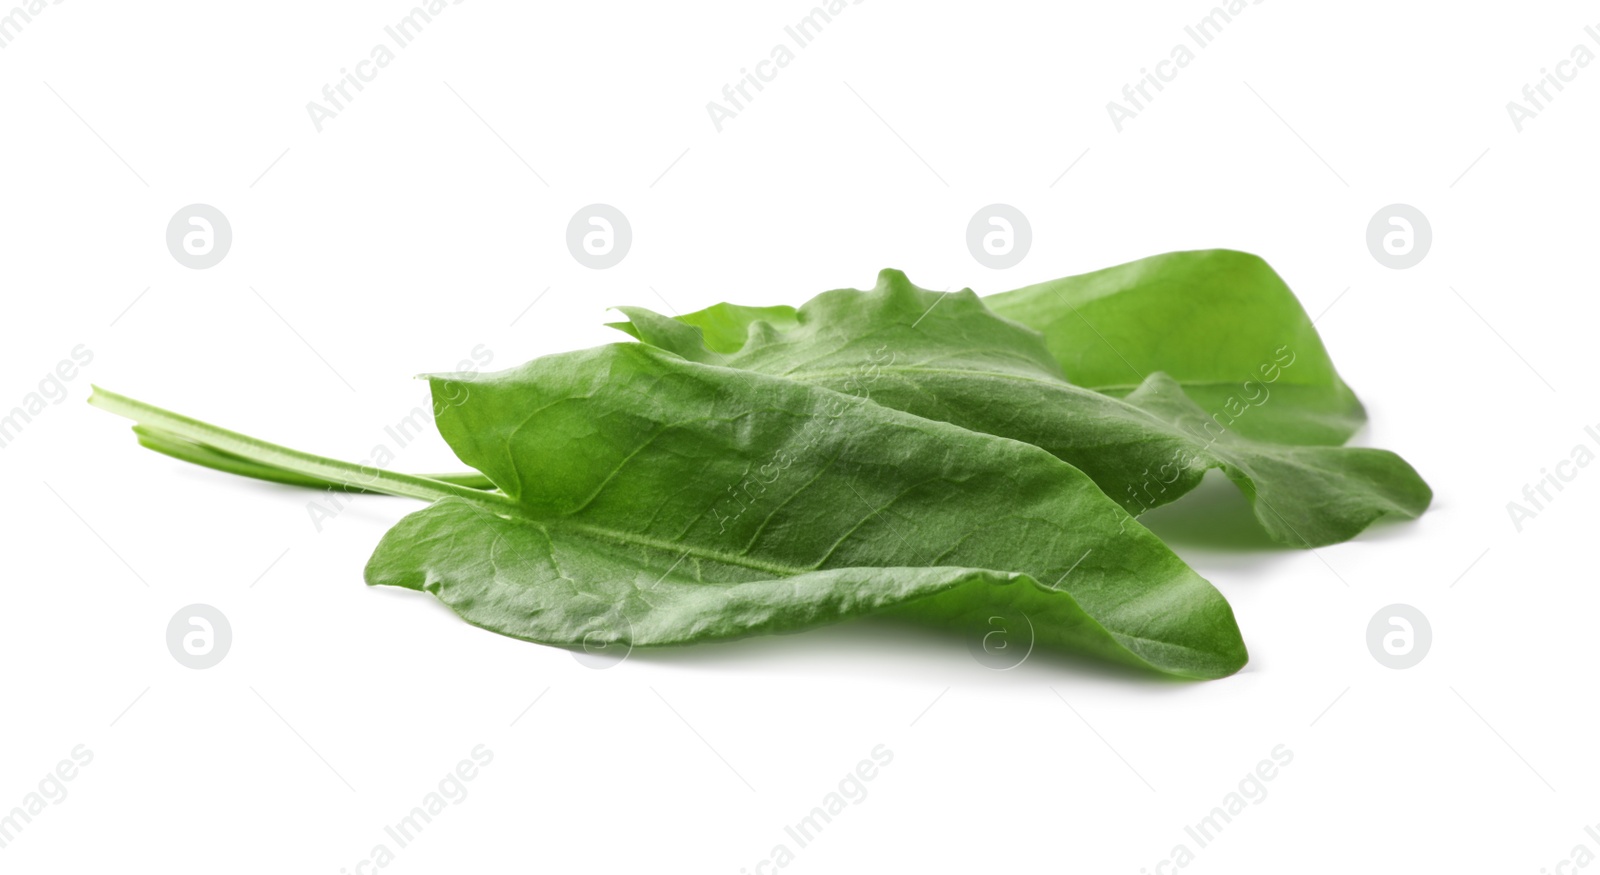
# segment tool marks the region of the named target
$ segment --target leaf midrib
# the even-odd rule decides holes
[[[1035,377],[1001,371],[907,366],[899,367],[891,366],[876,368],[881,372],[908,374],[928,374],[964,377],[989,377],[1019,382],[1034,383],[1053,387],[1084,388],[1053,378]],[[838,377],[857,376],[861,369],[837,370],[823,370],[806,373],[803,369],[796,368],[781,375],[807,380],[825,379]]]
[[[516,522],[522,522],[547,530],[569,529],[599,539],[626,545],[647,547],[671,554],[683,554],[728,565],[742,567],[788,577],[820,569],[813,567],[791,566],[704,547],[665,540],[642,534],[630,533],[603,526],[577,521],[564,516],[547,517],[537,514],[525,504],[517,502],[512,513],[506,513],[508,506],[504,504],[463,499],[477,504],[494,515]]]

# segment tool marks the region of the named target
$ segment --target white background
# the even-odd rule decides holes
[[[94,360],[0,455],[4,548],[0,811],[18,804],[79,743],[95,758],[0,854],[5,872],[100,871],[156,860],[164,870],[350,872],[475,744],[495,757],[388,871],[753,871],[782,842],[796,853],[786,872],[1007,870],[1141,873],[1187,843],[1195,872],[1540,872],[1570,858],[1600,814],[1593,732],[1599,467],[1588,468],[1518,533],[1505,507],[1600,424],[1594,383],[1597,63],[1517,133],[1504,105],[1600,26],[1593,4],[1297,4],[1272,0],[1248,8],[1119,134],[1104,108],[1211,8],[1206,2],[918,4],[872,0],[848,7],[719,134],[704,105],[783,40],[810,3],[522,4],[477,0],[448,8],[319,134],[305,108],[410,9],[406,3],[68,3],[46,7],[0,51],[1,411],[19,403],[79,343]],[[124,422],[82,404],[91,382],[291,446],[359,460],[424,396],[412,373],[450,368],[483,343],[498,366],[620,338],[600,325],[618,303],[684,312],[722,300],[789,304],[898,266],[923,286],[993,292],[1170,250],[1214,246],[1259,252],[1290,281],[1372,418],[1356,442],[1400,451],[1437,490],[1427,516],[1315,552],[1211,549],[1187,531],[1246,524],[1241,500],[1216,483],[1149,520],[1233,602],[1253,660],[1228,680],[1184,684],[1051,659],[999,673],[976,664],[962,643],[859,624],[584,668],[569,654],[472,629],[423,594],[363,586],[365,556],[412,502],[365,496],[316,531],[303,493],[191,468],[137,448]],[[634,249],[617,268],[589,271],[568,255],[563,230],[577,208],[612,203],[632,219]],[[965,226],[978,207],[1012,203],[1032,220],[1034,249],[1011,270],[984,269],[965,249]],[[1431,618],[1434,647],[1416,669],[1381,668],[1363,640],[1373,613],[1399,601]],[[199,601],[231,618],[233,650],[212,670],[180,667],[163,641],[170,616]],[[231,218],[234,248],[209,271],[179,266],[163,242],[169,218],[199,201]],[[1419,267],[1387,270],[1365,248],[1367,220],[1397,201],[1429,216],[1435,243]],[[1202,850],[1185,833],[1280,743],[1295,754],[1261,799]],[[854,804],[803,850],[784,834],[880,743],[895,756]],[[432,436],[400,453],[401,470],[457,468]]]

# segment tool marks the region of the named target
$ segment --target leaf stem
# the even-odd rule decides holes
[[[453,496],[484,504],[515,508],[515,501],[504,494],[432,477],[393,472],[306,453],[211,425],[95,386],[89,399],[91,405],[137,422],[135,430],[144,446],[177,458],[232,473],[299,485],[330,485],[432,501]]]
[[[224,452],[218,449],[180,437],[148,425],[136,424],[133,429],[141,446],[182,461],[240,476],[288,485],[316,489],[337,489],[353,493],[368,493],[374,490],[339,483],[323,478],[300,474]],[[478,472],[434,473],[419,475],[427,478],[485,490],[495,490],[493,482]]]

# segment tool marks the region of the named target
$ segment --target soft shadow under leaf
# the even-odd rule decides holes
[[[1199,547],[1246,551],[1279,551],[1292,548],[1273,542],[1257,519],[1250,504],[1221,471],[1214,470],[1207,473],[1201,484],[1186,496],[1184,501],[1161,506],[1140,516],[1139,521],[1168,544],[1177,547]]]

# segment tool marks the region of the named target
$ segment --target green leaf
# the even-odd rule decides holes
[[[1029,617],[1038,646],[1077,651],[1197,679],[1220,677],[1240,668],[1247,657],[1230,609],[1221,595],[1077,470],[1036,447],[926,420],[814,385],[694,362],[637,343],[535,359],[518,369],[475,377],[466,393],[451,392],[457,376],[431,376],[436,396],[463,395],[458,402],[435,404],[441,432],[462,460],[489,476],[516,508],[450,497],[406,517],[384,537],[366,569],[368,582],[430,591],[469,622],[514,637],[567,647],[625,642],[635,646],[671,645],[801,629],[875,612],[904,616],[977,636],[996,615]]]
[[[1128,395],[1153,372],[1164,371],[1204,410],[1213,414],[1257,396],[1268,373],[1280,372],[1271,385],[1271,399],[1231,426],[1241,436],[1282,443],[1329,445],[1343,444],[1365,421],[1365,409],[1337,373],[1310,319],[1280,276],[1258,256],[1227,250],[1205,250],[1164,254],[1086,274],[1046,282],[984,298],[994,312],[1042,332],[1049,349],[1073,384],[1116,395]]]
[[[1171,377],[1155,372],[1124,400],[1068,384],[1040,334],[992,314],[971,291],[943,294],[917,288],[897,271],[885,270],[874,291],[838,290],[821,294],[776,325],[756,319],[760,310],[722,305],[676,320],[639,308],[624,308],[630,335],[689,359],[786,377],[861,396],[915,415],[1033,444],[1084,471],[1126,509],[1138,513],[1177,498],[1197,485],[1207,469],[1221,468],[1242,488],[1268,534],[1281,544],[1319,546],[1351,538],[1381,516],[1415,517],[1428,505],[1432,493],[1413,469],[1393,453],[1371,449],[1277,445],[1244,438],[1234,426],[1268,407],[1287,367],[1263,377],[1254,404],[1244,403],[1215,418],[1194,403]],[[744,344],[715,351],[702,343],[699,325],[716,324],[726,337],[734,335],[738,319],[746,319]]]

